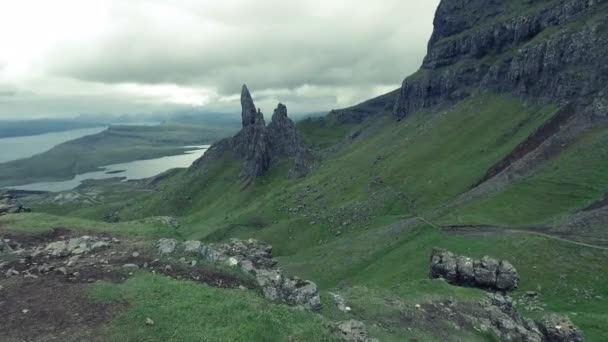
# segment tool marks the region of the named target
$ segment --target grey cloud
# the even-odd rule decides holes
[[[268,116],[278,101],[286,103],[291,113],[317,112],[347,106],[396,88],[405,76],[419,68],[432,28],[432,17],[440,0],[386,0],[371,2],[354,2],[350,0],[256,0],[201,1],[197,0],[126,0],[118,1],[106,0],[109,5],[109,28],[101,35],[82,41],[64,41],[46,52],[38,69],[44,71],[31,82],[22,82],[29,93],[16,95],[0,107],[0,117],[35,115],[68,115],[105,112],[114,113],[171,111],[185,107],[131,94],[120,94],[120,87],[127,83],[138,85],[175,85],[203,92],[210,99],[205,108],[216,111],[238,112],[238,94],[243,83],[248,83],[257,103]],[[37,79],[46,79],[43,87],[38,84]]]
[[[178,11],[188,11],[193,25],[183,27],[184,32],[165,32],[163,26],[155,26],[150,17],[132,15],[141,5],[119,7],[118,14],[131,18],[120,29],[98,41],[91,41],[88,46],[63,46],[49,62],[51,72],[88,81],[111,83],[168,83],[217,87],[222,94],[232,93],[236,85],[247,81],[255,88],[293,88],[307,84],[316,85],[398,84],[406,73],[413,72],[419,66],[431,28],[431,15],[438,1],[431,1],[418,5],[400,0],[388,0],[373,4],[354,4],[336,1],[345,13],[327,17],[314,16],[310,11],[315,9],[304,1],[239,1],[240,6],[212,8],[209,14],[193,2],[179,2]],[[363,12],[367,6],[372,13],[361,18],[351,18],[347,6],[357,6]],[[206,25],[217,25],[219,33],[205,33]],[[168,2],[156,0],[161,6]]]

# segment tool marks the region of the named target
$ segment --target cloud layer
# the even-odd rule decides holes
[[[308,0],[227,0],[222,2],[210,0],[87,1],[57,0],[43,9],[45,17],[32,13],[29,6],[41,2],[24,0],[0,13],[0,33],[0,44],[0,117],[33,115],[40,116],[107,112],[116,113],[169,110],[183,106],[200,106],[211,110],[238,111],[236,96],[242,83],[247,83],[264,111],[269,112],[276,101],[285,101],[292,112],[320,111],[350,105],[398,86],[403,77],[417,69],[424,54],[432,28],[432,17],[438,1],[387,0],[361,3],[343,0],[312,1]]]

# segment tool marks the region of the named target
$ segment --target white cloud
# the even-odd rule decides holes
[[[271,110],[272,102],[280,100],[287,103],[291,111],[315,111],[347,106],[398,86],[404,76],[416,70],[424,54],[432,26],[432,16],[439,1],[388,0],[360,3],[343,0],[312,1],[308,0],[146,0],[58,0],[50,1],[28,0],[0,0],[0,85],[9,86],[17,92],[11,100],[1,97],[0,118],[12,115],[69,115],[106,110],[113,112],[137,111],[142,112],[192,105],[221,110],[239,111],[235,97],[242,83],[248,83],[265,111]],[[82,104],[83,99],[95,99],[96,109]]]

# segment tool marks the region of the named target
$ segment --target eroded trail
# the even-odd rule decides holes
[[[608,247],[577,241],[564,237],[538,231],[538,228],[529,227],[518,228],[491,226],[443,226],[442,229],[446,232],[454,234],[470,236],[483,236],[507,234],[525,234],[538,236],[570,244],[604,251],[608,251]]]

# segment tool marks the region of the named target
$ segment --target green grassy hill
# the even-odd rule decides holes
[[[476,290],[455,288],[428,279],[428,259],[433,246],[476,257],[488,255],[509,259],[521,273],[522,283],[515,297],[530,291],[540,292],[546,310],[570,315],[592,342],[608,338],[604,327],[608,319],[604,309],[608,291],[608,250],[577,245],[572,241],[526,233],[516,233],[507,228],[529,228],[550,223],[587,206],[608,192],[608,184],[602,176],[605,160],[601,156],[605,131],[600,127],[580,137],[577,142],[524,178],[491,195],[475,198],[462,207],[449,205],[478,182],[487,171],[557,112],[558,107],[534,105],[508,96],[482,95],[464,101],[444,111],[420,112],[400,122],[394,122],[388,113],[381,113],[361,123],[342,125],[330,116],[323,120],[307,120],[299,124],[306,140],[316,144],[319,165],[309,177],[297,181],[285,178],[290,161],[277,166],[245,190],[239,180],[240,163],[228,160],[215,164],[208,170],[184,170],[161,182],[156,192],[100,206],[71,208],[68,215],[98,220],[106,213],[118,210],[125,221],[166,214],[178,216],[182,225],[176,234],[179,238],[217,241],[232,237],[261,239],[271,243],[284,268],[289,272],[315,281],[326,291],[339,288],[353,306],[356,317],[372,324],[372,332],[386,340],[398,340],[402,336],[442,339],[423,326],[407,328],[399,324],[400,308],[382,304],[388,301],[410,305],[451,298],[477,301],[482,294]],[[444,228],[457,225],[490,225],[505,228],[477,234],[469,234]],[[12,223],[17,226],[35,227],[40,218],[20,223]],[[142,226],[133,233],[147,235],[156,231]],[[340,317],[339,313],[328,311],[329,317]],[[48,212],[65,212],[65,208],[55,210],[51,207]],[[523,312],[536,318],[539,312]]]

